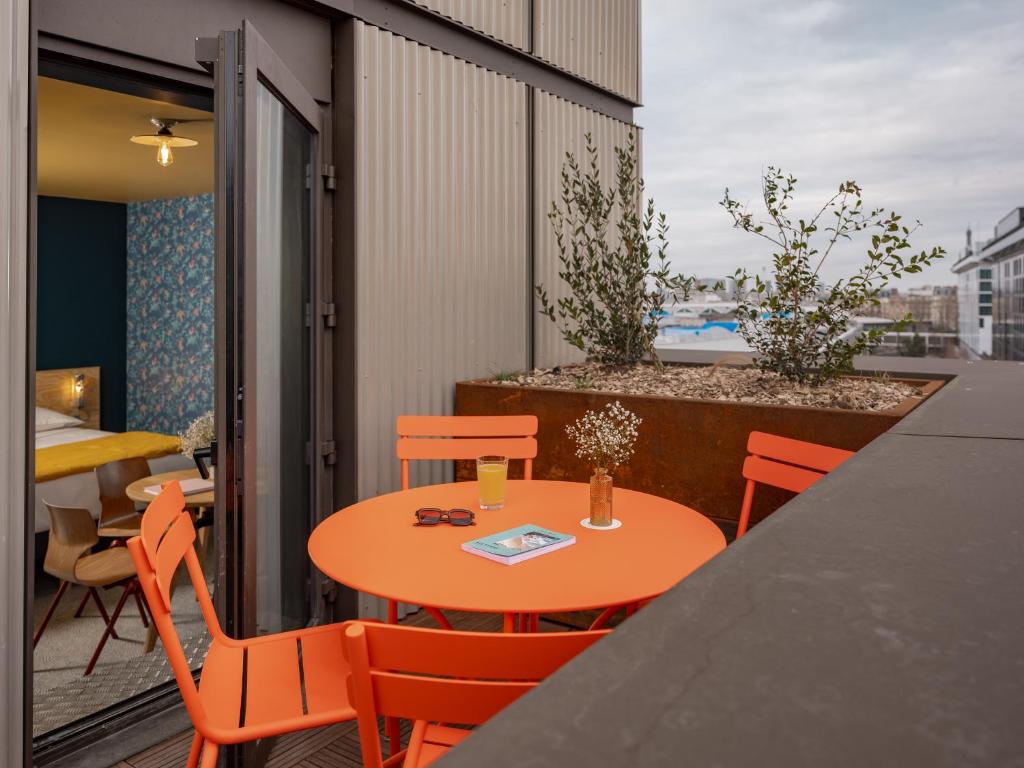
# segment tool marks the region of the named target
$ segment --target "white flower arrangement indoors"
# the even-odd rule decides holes
[[[203,414],[192,421],[183,433],[179,433],[181,453],[188,458],[192,458],[194,451],[210,446],[215,437],[215,430],[214,413],[212,410]]]

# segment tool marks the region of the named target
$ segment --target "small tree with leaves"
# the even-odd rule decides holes
[[[770,166],[762,179],[762,198],[768,217],[760,221],[726,191],[722,203],[736,227],[773,243],[772,285],[740,268],[736,273],[739,333],[755,352],[757,366],[800,383],[820,384],[853,371],[853,358],[878,346],[887,330],[871,329],[858,333],[850,328],[850,320],[867,306],[879,306],[878,293],[893,280],[920,270],[946,254],[941,247],[910,254],[910,237],[920,226],[920,222],[908,228],[896,212],[880,208],[868,211],[863,208],[861,188],[853,181],[846,181],[812,218],[792,221],[790,211],[798,179]],[[850,240],[861,231],[871,236],[866,261],[855,274],[826,287],[819,278],[820,270],[838,243]],[[891,330],[898,330],[913,318],[907,313]],[[823,233],[824,249],[816,246],[814,235]]]
[[[567,295],[552,301],[543,285],[535,286],[541,313],[555,323],[568,343],[584,352],[590,360],[611,365],[631,365],[648,357],[658,364],[654,343],[658,334],[658,321],[669,299],[687,300],[694,278],[672,273],[667,260],[667,225],[664,214],[656,213],[653,199],[645,200],[635,136],[631,133],[626,147],[616,147],[615,184],[605,188],[599,171],[598,152],[589,133],[585,134],[585,168],[568,152],[561,173],[561,199],[552,203],[548,217],[554,230],[560,264],[559,276],[569,289]]]

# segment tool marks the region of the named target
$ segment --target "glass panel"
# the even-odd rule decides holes
[[[256,295],[249,304],[256,313],[256,405],[255,418],[257,461],[257,632],[275,632],[305,625],[309,618],[307,538],[310,532],[311,469],[305,457],[310,436],[310,341],[305,316],[310,291],[311,237],[311,192],[306,181],[312,153],[312,135],[266,87],[259,83],[257,107],[257,212]]]

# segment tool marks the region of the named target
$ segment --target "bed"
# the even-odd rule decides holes
[[[135,456],[146,457],[153,474],[193,467],[191,460],[179,454],[177,437],[145,432],[114,433],[100,430],[99,391],[99,367],[38,371],[36,375],[36,440],[35,533],[49,530],[49,514],[44,502],[89,509],[95,519],[99,519],[100,505],[94,468],[108,461]]]

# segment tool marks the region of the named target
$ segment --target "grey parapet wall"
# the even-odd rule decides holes
[[[951,377],[942,390],[820,482],[777,511],[772,517],[491,721],[438,764],[444,768],[542,766],[825,765],[986,766],[1017,764],[1024,752],[1020,715],[1024,692],[1024,372],[1024,363],[862,358],[857,368]]]

